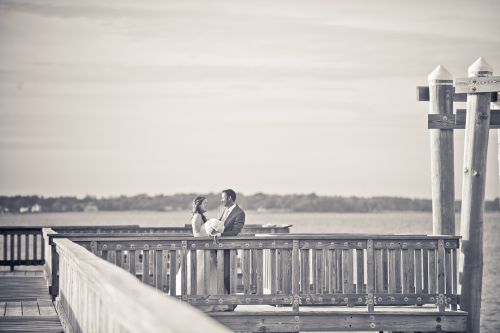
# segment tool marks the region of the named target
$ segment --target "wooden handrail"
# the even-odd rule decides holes
[[[203,314],[199,311],[170,297],[166,297],[156,290],[141,283],[129,274],[115,266],[93,255],[81,247],[66,239],[54,239],[54,245],[59,261],[59,294],[56,304],[63,321],[71,326],[71,331],[92,332],[103,330],[110,333],[119,332],[199,332],[201,326],[204,332],[230,332],[225,327]]]
[[[240,304],[286,304],[298,309],[299,305],[333,305],[366,306],[370,312],[379,305],[412,305],[435,304],[441,312],[449,305],[455,306],[458,299],[456,289],[456,258],[460,238],[456,236],[393,235],[326,234],[290,234],[229,237],[219,238],[216,243],[212,238],[198,238],[181,236],[112,237],[74,238],[75,242],[102,257],[140,277],[144,282],[195,305]],[[198,274],[197,251],[201,251],[205,263],[217,263],[217,291],[197,290],[195,278]],[[231,294],[224,293],[223,260],[231,260]],[[206,279],[214,279],[207,274]],[[143,260],[138,260],[140,254]]]

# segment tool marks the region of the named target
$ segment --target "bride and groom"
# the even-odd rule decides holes
[[[192,208],[192,228],[194,237],[204,237],[216,234],[223,236],[235,236],[239,234],[243,227],[245,222],[245,213],[236,203],[236,194],[234,190],[230,189],[222,190],[221,197],[221,206],[216,219],[207,219],[206,214],[208,207],[208,202],[206,198],[202,196],[198,196],[193,201]],[[204,294],[217,295],[217,260],[216,251],[210,251],[206,254],[201,250],[196,252],[197,260],[197,294]],[[230,250],[224,250],[224,290],[227,295],[230,291]],[[227,307],[218,306],[203,310],[212,311],[232,310],[234,307]],[[208,255],[210,260],[205,260],[205,255]],[[208,275],[209,279],[204,279]]]

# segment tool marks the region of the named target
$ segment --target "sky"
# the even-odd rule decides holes
[[[429,131],[427,127],[428,102],[416,102],[416,86],[427,85],[427,75],[441,63],[456,77],[467,77],[467,68],[481,55],[500,73],[500,1],[347,1],[318,0],[298,1],[182,0],[116,1],[0,0],[0,194],[91,195],[206,193],[230,187],[241,193],[315,193],[324,195],[367,196],[383,195],[431,198]],[[486,199],[499,196],[497,130],[490,130],[488,153]],[[455,130],[455,170],[456,198],[461,197],[463,130]],[[465,103],[454,103],[457,108],[465,108]]]

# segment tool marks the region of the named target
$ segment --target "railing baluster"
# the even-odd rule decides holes
[[[15,260],[14,255],[14,235],[12,232],[10,235],[10,260],[13,261]],[[11,265],[11,269],[13,269],[13,265]],[[36,255],[35,258],[33,259],[36,259]]]
[[[187,281],[188,283],[187,275],[187,271],[188,267],[187,262],[187,252],[188,254],[187,245],[187,241],[182,241],[182,248],[179,254],[181,256],[181,260],[180,264],[181,268],[181,295],[187,295]]]
[[[219,295],[223,295],[225,290],[224,285],[224,250],[217,250],[217,272],[216,276],[217,284],[217,294]]]
[[[309,285],[308,277],[309,269],[309,251],[306,249],[301,249],[300,252],[300,262],[301,266],[300,273],[300,288],[302,293],[308,293],[309,291],[308,287]]]
[[[116,250],[115,255],[115,261],[117,266],[121,268],[123,268],[123,251],[121,250]]]
[[[250,250],[251,258],[251,280],[250,278],[251,284],[251,293],[254,294],[256,293],[256,288],[257,290],[256,283],[256,278],[257,280],[256,271],[257,273],[256,266],[256,249],[252,249]]]
[[[452,264],[451,249],[446,247],[445,252],[445,284],[446,282],[445,291],[446,294],[451,294],[452,292]]]
[[[29,244],[29,235],[31,234],[27,233],[25,235],[25,260],[30,260],[29,251],[30,253],[29,249],[30,251]]]
[[[356,249],[356,273],[357,277],[356,282],[356,293],[360,294],[363,293],[364,281],[364,251],[361,249]]]
[[[291,268],[292,270],[292,250],[290,249],[286,249],[282,250],[282,266],[283,276],[282,274],[283,282],[283,293],[288,295],[291,293],[292,287],[291,285],[292,281]]]
[[[401,261],[402,253],[401,249],[397,249],[396,252],[396,267],[395,265],[396,271],[396,291],[397,293],[401,293],[402,291],[402,281],[401,277],[402,273],[402,266]]]
[[[323,294],[324,286],[323,287],[324,281],[324,269],[323,254],[323,250],[321,249],[316,249],[316,266],[317,270],[316,277],[316,284],[315,282],[316,291],[314,291],[318,294]]]
[[[175,296],[177,291],[176,288],[176,284],[177,264],[177,260],[176,256],[177,252],[176,250],[169,250],[169,293],[171,296]]]
[[[457,262],[457,256],[458,252],[457,249],[452,249],[452,262],[453,260],[452,267],[452,280],[453,284],[452,289],[452,294],[455,295],[457,294],[457,271],[458,267]],[[457,310],[457,304],[453,304],[452,303],[451,308],[452,312]]]
[[[437,284],[436,267],[436,251],[433,249],[429,249],[428,253],[428,257],[429,269],[428,268],[429,277],[428,281],[429,287],[429,294],[435,294],[437,293],[437,289],[436,282]]]
[[[388,249],[384,248],[382,250],[382,269],[383,285],[383,289],[386,293],[388,289]]]
[[[397,292],[396,285],[396,250],[394,249],[390,249],[388,250],[389,270],[388,293],[392,294]]]
[[[445,257],[444,240],[439,238],[438,245],[438,259],[437,263],[438,277],[438,309],[441,313],[445,311],[445,273]]]
[[[374,254],[375,273],[376,293],[382,293],[384,290],[383,286],[382,267],[382,250],[380,249],[375,249]]]
[[[17,260],[19,261],[23,260],[21,258],[21,235],[19,232],[16,236],[17,248]]]
[[[292,259],[292,288],[293,302],[292,307],[294,311],[299,311],[300,287],[299,283],[300,275],[299,249],[299,240],[293,240]]]
[[[422,294],[422,252],[420,248],[416,248],[418,249],[415,249],[415,293],[418,294]]]
[[[250,278],[251,274],[250,269],[251,269],[250,260],[250,250],[246,249],[243,250],[242,267],[242,272],[243,288],[244,294],[250,294],[251,291],[250,286]]]
[[[256,292],[259,296],[263,294],[263,251],[265,251],[261,249],[257,249],[255,258],[256,260],[256,266],[255,264],[256,270]],[[298,252],[297,254],[297,261],[298,259]]]
[[[41,260],[45,260],[45,242],[43,238],[43,234],[40,234],[41,252]]]
[[[163,291],[163,279],[162,275],[163,271],[163,259],[162,261],[163,254],[163,250],[155,250],[155,268],[154,272],[155,282],[155,288],[160,290]]]
[[[369,312],[374,312],[375,277],[375,266],[374,268],[375,260],[374,255],[373,240],[369,239],[367,242],[367,308]]]
[[[235,294],[237,293],[238,283],[237,266],[238,254],[237,250],[230,250],[230,293],[234,295]]]
[[[350,250],[343,250],[343,292],[344,294],[348,294],[352,293],[353,289],[353,260],[352,251]]]
[[[8,235],[9,234],[5,233],[1,236],[3,236],[3,260],[7,261],[8,259],[8,255],[7,257],[8,251]]]
[[[323,292],[327,294],[329,293],[330,283],[330,279],[331,275],[330,271],[331,265],[329,258],[329,251],[326,247],[323,251],[324,269],[324,279]]]
[[[33,234],[33,260],[38,260],[38,234],[34,233],[36,234]]]
[[[135,278],[136,274],[136,251],[134,250],[130,250],[128,251],[129,255],[129,271]]]
[[[196,295],[197,293],[197,277],[199,272],[197,270],[198,265],[197,260],[197,250],[190,250],[190,294],[192,295]]]
[[[317,265],[317,255],[315,247],[310,249],[311,256],[310,260],[311,268],[310,272],[311,278],[311,288],[312,292],[316,293],[317,291],[317,282],[318,284],[317,277],[317,270],[318,272]]]
[[[162,250],[162,276],[163,292],[168,293],[169,293],[170,288],[169,279],[169,250]],[[200,263],[201,266],[204,263]]]
[[[423,273],[422,271],[423,280],[422,293],[427,294],[429,293],[429,260],[428,262],[429,254],[429,250],[427,249],[423,249],[422,252],[422,265]]]
[[[336,256],[336,252],[333,248],[328,250],[329,256],[328,260],[329,262],[329,270],[330,274],[329,287],[329,291],[327,291],[331,294],[336,293],[337,285],[337,267],[336,265],[337,261]]]
[[[150,257],[150,253],[149,249],[145,249],[144,251],[143,249],[142,275],[142,282],[146,284],[150,284],[150,267],[149,263]]]
[[[342,275],[343,267],[342,249],[337,249],[336,251],[336,255],[337,265],[336,263],[337,269],[337,293],[342,293],[343,283],[343,273]]]

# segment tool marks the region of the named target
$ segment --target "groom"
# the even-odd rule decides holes
[[[218,215],[218,219],[224,222],[224,231],[221,236],[235,236],[239,234],[243,227],[245,222],[245,212],[235,203],[236,199],[236,194],[234,190],[230,189],[222,190],[221,197],[221,203],[222,205]],[[224,250],[224,285],[226,293],[230,294],[230,250]]]

